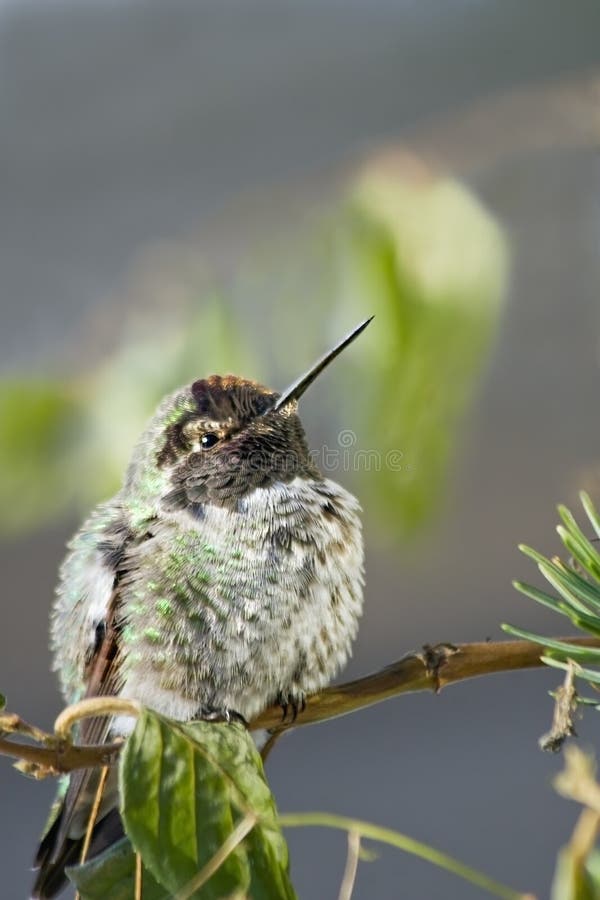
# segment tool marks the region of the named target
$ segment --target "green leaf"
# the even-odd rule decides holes
[[[600,697],[586,697],[578,695],[577,698],[577,702],[578,706],[590,706],[596,709],[600,709]],[[556,692],[548,691],[549,695],[556,700],[557,696]]]
[[[600,636],[600,617],[573,613],[569,613],[569,616],[572,622],[580,629],[596,636]]]
[[[588,494],[583,491],[580,494],[580,499],[590,522],[594,528],[598,538],[600,538],[600,518],[592,501]]]
[[[525,544],[518,544],[518,549],[526,556],[530,558],[535,562],[539,564],[545,564],[549,562],[545,556],[534,549]]]
[[[524,582],[513,582],[514,587],[537,602],[569,618],[574,625],[583,631],[595,636],[600,635],[600,554],[581,530],[570,511],[562,505],[557,508],[563,524],[558,526],[557,530],[565,547],[572,554],[573,564],[568,564],[556,557],[549,559],[526,545],[520,545],[521,551],[535,562],[544,578],[560,594],[560,599]],[[568,659],[576,664],[575,673],[577,677],[594,685],[600,683],[600,670],[587,668],[582,664],[600,665],[600,651],[595,648],[586,648],[534,634],[505,624],[502,629],[511,634],[535,642],[548,649],[547,655],[541,657],[542,661],[552,667],[564,670],[569,668]],[[582,492],[580,496],[586,513],[596,532],[600,534],[600,522],[596,511],[588,495]],[[578,697],[578,701],[590,706],[590,701],[581,701]]]
[[[540,644],[540,645],[559,652],[564,656],[580,662],[596,663],[600,663],[600,648],[583,647],[578,645],[541,636],[534,633],[505,624],[500,627],[506,632],[520,638]]]
[[[597,583],[594,583],[587,579],[582,577],[578,572],[571,568],[565,566],[563,578],[566,588],[576,594],[578,598],[594,612],[600,613],[600,588]]]
[[[0,711],[4,710],[6,706],[6,697],[2,694],[0,692]]]
[[[549,594],[527,583],[519,581],[512,581],[513,587],[522,593],[554,611],[566,616],[569,614],[564,605]]]
[[[549,566],[539,565],[540,570],[547,580],[558,591],[569,606],[576,611],[586,614],[595,614],[600,611],[600,592],[592,588],[571,569],[565,566],[560,567],[556,565]],[[587,584],[587,589],[581,587]]]
[[[593,669],[587,669],[577,663],[575,670],[575,674],[578,678],[582,678],[592,684],[600,684],[600,672],[597,672]],[[556,669],[562,669],[566,672],[569,668],[569,664],[559,659],[555,659],[551,656],[541,656],[540,659],[549,666],[552,666]]]
[[[580,548],[582,553],[592,557],[596,566],[600,568],[600,556],[589,540],[583,533],[577,523],[570,511],[563,505],[559,505],[558,510],[560,515],[573,542]]]
[[[588,669],[576,664],[575,673],[576,676],[593,684],[600,684],[600,672]],[[567,671],[570,669],[569,663],[547,656],[541,656],[540,659],[549,666]]]
[[[82,900],[130,900],[134,896],[135,874],[135,854],[128,838],[124,838],[90,861],[78,866],[67,868],[65,872],[80,894]],[[144,868],[142,874],[143,900],[167,900],[164,887],[157,883],[149,871]]]
[[[600,578],[600,559],[594,548],[589,545],[582,544],[580,540],[574,536],[566,529],[562,526],[558,526],[557,530],[565,547],[591,577],[596,579]]]
[[[122,753],[120,769],[123,820],[127,834],[154,876],[172,895],[215,900],[235,894],[251,896],[255,900],[293,900],[295,894],[289,878],[287,846],[277,823],[275,805],[264,776],[261,759],[247,730],[237,724],[200,722],[179,725],[144,709]],[[200,888],[193,889],[194,881],[219,852],[246,816],[256,817],[256,824]]]

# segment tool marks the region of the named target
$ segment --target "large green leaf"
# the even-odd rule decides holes
[[[83,900],[130,900],[134,897],[135,877],[135,854],[128,839],[124,838],[106,851],[85,864],[67,869],[68,877],[75,886]],[[164,888],[157,883],[148,870],[144,869],[142,876],[143,900],[169,900]]]
[[[171,722],[145,709],[121,756],[122,815],[127,833],[151,873],[173,896],[180,895],[209,900],[233,896],[265,900],[294,898],[295,894],[289,878],[287,846],[277,823],[275,805],[263,774],[262,761],[247,730],[236,724],[198,722],[185,725]],[[256,824],[199,889],[190,889],[201,870],[213,859],[247,816],[256,816]]]

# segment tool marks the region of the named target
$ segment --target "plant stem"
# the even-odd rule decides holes
[[[279,815],[279,823],[284,828],[307,826],[325,827],[344,830],[357,834],[361,837],[388,844],[418,857],[451,872],[503,900],[533,900],[530,894],[524,894],[499,883],[432,847],[401,833],[366,822],[328,813],[294,813]]]

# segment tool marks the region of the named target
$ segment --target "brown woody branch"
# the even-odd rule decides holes
[[[111,744],[78,746],[63,740],[56,740],[51,734],[46,735],[42,746],[27,744],[4,737],[5,733],[0,732],[0,754],[22,761],[22,765],[18,763],[18,767],[27,774],[41,778],[47,775],[56,775],[78,769],[112,764],[117,760],[123,741]]]
[[[425,646],[422,653],[409,655],[375,673],[347,683],[330,687],[308,698],[306,709],[298,715],[295,722],[282,721],[281,709],[272,706],[251,722],[251,729],[272,729],[280,732],[292,727],[311,724],[353,712],[402,694],[429,690],[439,693],[443,687],[468,679],[496,673],[540,667],[542,663],[540,657],[547,651],[536,643],[517,640],[512,641],[471,643],[454,645],[442,644],[433,647]],[[600,638],[557,638],[584,647],[600,647]]]
[[[347,683],[330,687],[307,698],[306,706],[294,719],[290,716],[282,718],[281,706],[271,706],[248,724],[251,730],[268,729],[278,735],[287,730],[341,716],[403,694],[427,690],[438,692],[445,686],[471,678],[495,673],[540,667],[544,649],[537,644],[525,641],[502,641],[425,647],[421,653],[409,655],[375,673]],[[71,743],[62,730],[58,736],[44,733],[11,715],[0,715],[0,754],[21,760],[19,767],[30,773],[41,776],[114,763],[121,748],[121,743],[79,746]],[[96,713],[91,707],[95,701],[91,699],[61,714],[60,721],[73,720]],[[562,638],[579,646],[600,647],[600,638]],[[6,734],[16,734],[37,740],[37,745],[15,740]],[[103,698],[104,714],[109,714],[112,698]],[[131,703],[133,715],[138,707]],[[86,713],[86,703],[90,708]]]

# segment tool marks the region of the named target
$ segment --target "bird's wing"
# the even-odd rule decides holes
[[[96,768],[79,770],[71,773],[67,789],[54,821],[42,839],[34,865],[39,868],[32,897],[49,898],[59,892],[65,882],[64,870],[67,865],[76,864],[79,860],[92,808],[100,782],[100,770]],[[96,640],[88,655],[85,673],[85,698],[117,695],[121,689],[120,636],[122,625],[120,614],[121,580],[127,569],[128,554],[133,547],[152,536],[148,531],[140,538],[126,537],[114,562],[113,587],[105,607],[105,614],[96,629]],[[116,775],[112,772],[103,788],[103,798],[94,828],[90,854],[112,843],[123,834],[117,810],[118,800]],[[93,717],[82,722],[78,737],[84,744],[97,744],[107,741],[111,723],[110,717]]]

